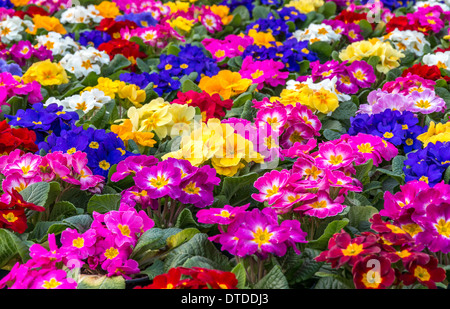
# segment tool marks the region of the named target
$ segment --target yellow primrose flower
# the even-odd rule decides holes
[[[99,15],[105,18],[115,18],[120,15],[122,15],[120,11],[115,2],[108,1],[104,1],[94,7],[99,11]]]
[[[209,8],[212,12],[220,17],[222,21],[223,25],[227,25],[233,19],[233,15],[229,15],[230,9],[228,6],[222,5],[215,5],[215,4],[209,7]],[[208,6],[205,7],[208,8]]]
[[[333,112],[339,105],[339,101],[337,95],[323,88],[317,91],[314,91],[311,97],[311,102],[315,109],[324,114],[328,114],[329,112]]]
[[[166,154],[161,158],[164,160],[169,157],[188,160],[192,165],[199,166],[210,160],[211,164],[219,174],[227,176],[234,176],[241,168],[245,167],[245,162],[254,162],[259,163],[263,162],[263,157],[255,151],[251,142],[234,132],[234,130],[229,124],[221,123],[219,119],[212,118],[206,123],[202,122],[189,136],[182,137],[179,150]]]
[[[450,122],[444,123],[446,124],[438,123],[437,124],[433,121],[431,121],[428,128],[427,132],[423,133],[418,136],[417,135],[417,139],[423,143],[423,147],[425,147],[429,144],[427,143],[431,143],[435,144],[437,142],[446,142],[450,141]]]
[[[286,106],[291,105],[296,106],[296,104],[299,104],[307,106],[311,109],[314,109],[314,106],[311,101],[311,97],[313,93],[313,90],[309,88],[306,84],[302,84],[305,86],[297,89],[299,90],[289,89],[283,89],[280,95],[279,102]]]
[[[254,43],[253,44],[260,46],[269,47],[273,47],[276,40],[270,31],[268,32],[258,31],[254,29],[250,29],[248,33],[248,36],[252,37],[254,39]]]
[[[372,56],[376,56],[380,57],[380,62],[377,66],[377,69],[379,72],[386,73],[390,70],[399,66],[400,65],[399,60],[405,56],[403,53],[397,50],[388,42],[383,42],[377,38],[372,38],[372,39],[361,41],[355,42],[349,45],[343,50],[340,52],[339,57],[342,61],[347,61],[350,63],[357,60],[361,60]]]
[[[194,22],[193,20],[189,20],[181,16],[177,16],[177,18],[171,21],[169,21],[170,26],[173,28],[175,28],[175,27],[181,30],[186,33],[188,33],[192,28],[194,24]]]
[[[189,2],[176,1],[174,2],[171,1],[164,4],[170,8],[171,15],[172,14],[179,12],[179,11],[186,12],[189,10],[190,6]]]
[[[222,70],[216,75],[211,77],[207,76],[202,77],[199,83],[198,87],[211,95],[217,92],[224,100],[245,92],[252,83],[252,79],[242,78],[238,72],[233,72],[229,70]]]
[[[119,89],[118,94],[120,98],[129,100],[133,105],[137,107],[141,107],[146,98],[146,94],[144,90],[140,89],[137,85],[133,84],[129,84]]]
[[[11,2],[15,7],[19,7],[28,5],[28,4],[30,0],[11,0]]]
[[[34,63],[32,65],[25,73],[22,78],[25,83],[29,83],[33,81],[37,81],[39,83],[44,86],[58,85],[68,83],[69,81],[67,73],[63,67],[58,63],[54,63],[47,59],[47,60]]]
[[[300,13],[306,14],[316,10],[325,4],[323,0],[292,0],[284,6],[289,7],[293,7],[297,9]]]
[[[37,33],[37,29],[42,28],[48,31],[49,32],[56,32],[63,35],[68,33],[67,32],[67,31],[62,24],[61,24],[59,19],[53,16],[34,15],[32,21],[34,25],[34,27],[33,31],[29,31],[28,28],[26,31],[33,35]]]
[[[169,135],[173,138],[177,136],[189,135],[193,129],[194,119],[196,112],[195,107],[184,104],[174,104],[176,103],[170,105],[169,111],[172,115],[172,122],[173,124],[169,126],[168,131],[169,131]]]
[[[100,90],[104,92],[105,95],[110,97],[115,100],[116,95],[122,88],[126,86],[126,83],[119,80],[114,81],[108,78],[104,77],[99,77],[97,83],[98,84],[94,87],[87,87],[83,90],[85,91],[89,91],[95,88]]]
[[[117,134],[119,138],[123,140],[126,147],[128,144],[128,140],[134,140],[138,146],[144,146],[153,147],[156,142],[153,138],[155,133],[149,132],[139,132],[133,131],[133,126],[130,119],[125,119],[123,123],[119,125],[111,125],[111,131]]]

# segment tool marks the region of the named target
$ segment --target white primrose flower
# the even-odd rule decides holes
[[[439,52],[432,54],[427,54],[423,56],[422,60],[423,64],[431,66],[435,65],[439,68],[447,69],[450,68],[450,51],[445,51],[447,52]]]
[[[37,47],[44,46],[48,49],[51,50],[53,55],[59,55],[63,56],[67,54],[73,53],[81,48],[79,44],[75,42],[72,38],[68,36],[64,37],[60,34],[56,32],[49,32],[48,34],[42,35],[36,37],[37,43]]]
[[[23,39],[22,34],[27,28],[31,32],[34,27],[31,21],[27,20],[23,20],[16,16],[11,17],[7,17],[4,21],[0,21],[0,40],[2,43],[9,44],[9,43],[19,41]]]
[[[302,84],[305,84],[311,89],[315,91],[322,89],[322,88],[333,93],[337,96],[339,101],[342,102],[350,100],[352,98],[348,95],[340,92],[336,89],[337,76],[336,76],[331,79],[323,79],[322,81],[318,82],[315,83],[312,78],[308,78],[307,80],[302,82],[294,80],[291,80],[287,81],[286,85],[286,89],[291,90],[296,90],[300,88],[296,85]]]
[[[338,41],[341,39],[341,34],[335,32],[331,26],[323,24],[310,24],[307,29],[301,30],[297,30],[293,33],[293,37],[300,41],[309,41],[311,44],[317,41],[321,41],[330,43]]]
[[[110,63],[110,58],[104,51],[100,51],[91,46],[87,48],[83,48],[73,54],[67,54],[61,59],[60,64],[68,71],[74,74],[77,78],[86,77],[89,73],[94,72],[97,74],[101,74],[101,67],[106,64]]]
[[[431,46],[430,44],[426,39],[424,34],[418,31],[409,30],[405,30],[401,31],[396,28],[396,29],[391,32],[383,37],[384,40],[389,40],[395,45],[398,50],[403,51],[408,51],[412,52],[417,56],[421,57],[424,53],[424,49],[425,45]]]

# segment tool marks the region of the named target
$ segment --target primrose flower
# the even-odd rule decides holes
[[[167,195],[175,199],[179,197],[181,193],[181,190],[179,186],[181,179],[181,172],[179,168],[175,168],[166,161],[163,161],[159,164],[154,166],[148,167],[144,167],[134,178],[137,186],[145,190],[154,198],[158,198]]]
[[[373,255],[369,255],[355,263],[352,271],[353,273],[353,281],[356,288],[361,289],[385,289],[389,287],[393,284],[396,277],[394,269],[391,266],[390,260],[381,256]],[[379,266],[375,271],[373,266],[375,262]]]
[[[444,100],[440,97],[435,94],[434,90],[424,89],[422,92],[414,91],[408,96],[414,103],[413,107],[412,107],[411,111],[415,112],[419,112],[423,114],[429,114],[435,112],[444,112],[447,108]]]
[[[343,211],[346,206],[341,203],[344,202],[344,198],[336,198],[335,200],[331,199],[328,193],[323,191],[319,191],[314,198],[305,202],[300,206],[294,209],[295,212],[300,212],[306,215],[314,217],[321,218],[331,217],[336,215]]]
[[[95,251],[94,243],[95,245],[97,234],[96,236],[95,230],[89,230],[84,233],[80,234],[77,230],[68,228],[62,232],[61,237],[61,244],[60,253],[64,255],[68,260],[72,259],[76,259],[81,260],[86,259],[90,255],[92,255]]]
[[[199,88],[211,95],[218,93],[225,100],[245,92],[252,83],[252,79],[244,78],[237,72],[233,72],[229,70],[221,70],[218,74],[211,77],[207,76],[203,77],[198,84]]]
[[[22,78],[25,83],[29,83],[35,81],[39,82],[43,86],[57,85],[64,84],[69,82],[66,71],[61,64],[55,63],[48,59],[40,62],[33,63],[31,67],[26,71]]]
[[[199,222],[207,224],[213,224],[226,225],[231,224],[237,215],[238,214],[247,210],[250,204],[245,204],[247,205],[234,207],[235,206],[226,205],[222,208],[216,208],[202,209],[198,211],[196,215],[199,221]]]
[[[254,184],[255,188],[260,192],[258,193],[252,194],[252,198],[261,202],[268,201],[270,205],[276,199],[282,196],[284,192],[282,189],[288,182],[290,175],[289,171],[285,170],[281,171],[274,170],[265,174],[257,180]]]
[[[135,211],[113,211],[107,213],[104,217],[104,221],[106,226],[115,236],[115,244],[120,247],[126,244],[135,245],[137,239],[137,235],[142,232],[144,225],[143,219],[139,216],[136,216]]]
[[[378,238],[376,234],[359,235],[352,239],[350,235],[347,232],[344,231],[334,234],[328,243],[328,249],[322,252],[315,260],[320,262],[321,261],[331,263],[332,268],[339,268],[345,264],[352,266],[366,255],[377,253],[381,251],[380,247],[378,245]]]

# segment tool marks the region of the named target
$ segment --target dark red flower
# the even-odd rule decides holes
[[[442,282],[446,277],[446,273],[444,269],[438,267],[438,260],[434,257],[430,257],[430,259],[427,263],[423,263],[419,260],[413,260],[408,266],[408,273],[402,274],[401,278],[405,285],[410,285],[418,282],[423,285],[431,289],[436,289],[436,282]]]
[[[143,59],[147,57],[146,53],[141,52],[139,48],[140,48],[139,44],[134,42],[122,39],[114,39],[110,41],[103,43],[99,45],[98,50],[104,51],[109,55],[111,60],[118,54],[121,54],[127,58],[133,64],[130,66],[134,67],[136,63],[136,59],[139,58]]]
[[[380,248],[378,245],[378,235],[371,233],[364,233],[352,239],[350,235],[347,232],[343,231],[341,233],[337,233],[329,240],[328,249],[322,252],[315,260],[321,262],[321,261],[331,263],[332,268],[338,268],[346,264],[353,266],[356,262],[364,257],[364,256],[380,252]]]
[[[0,228],[10,229],[20,234],[24,233],[28,227],[27,222],[27,218],[25,214],[24,209],[1,209],[0,205]]]
[[[121,39],[120,30],[123,29],[127,28],[131,30],[138,28],[138,26],[135,22],[128,20],[121,21],[117,21],[116,22],[114,18],[106,18],[102,19],[98,26],[95,27],[96,30],[102,31],[107,33],[114,39]]]
[[[225,115],[227,110],[231,109],[233,105],[233,100],[230,99],[224,100],[216,93],[212,95],[209,94],[204,91],[201,93],[192,90],[185,92],[177,92],[177,99],[175,99],[170,103],[183,104],[187,104],[190,106],[198,107],[201,112],[203,117],[203,121],[206,121],[211,118],[217,118],[222,119]]]
[[[34,17],[35,15],[48,16],[51,14],[43,8],[38,6],[32,5],[30,6],[28,6],[25,11],[17,10],[14,12],[14,16],[17,16],[21,18],[22,20],[26,16]]]
[[[427,65],[419,63],[416,64],[415,63],[412,67],[405,69],[402,73],[401,77],[406,77],[408,73],[422,77],[422,78],[431,80],[435,81],[439,79],[443,79],[440,69],[435,65]]]
[[[176,267],[170,269],[167,273],[156,276],[151,284],[143,287],[136,287],[136,289],[236,289],[238,282],[234,274],[230,272],[209,269],[197,267],[188,268],[184,267]]]
[[[420,26],[417,21],[412,20],[406,16],[394,16],[387,22],[386,27],[386,33],[389,33],[396,29],[396,28],[401,31],[408,30],[417,30]]]
[[[410,244],[414,242],[413,237],[397,225],[391,222],[387,222],[383,221],[381,216],[377,213],[372,216],[368,221],[372,224],[371,227],[374,231],[378,232],[380,236],[384,243],[391,245],[399,245]]]
[[[0,154],[8,154],[12,151],[16,149],[20,149],[24,151],[34,152],[38,151],[38,147],[35,143],[36,139],[36,135],[35,132],[26,128],[12,128],[5,120],[0,122]]]
[[[352,271],[353,275],[353,281],[356,289],[385,289],[392,285],[396,278],[395,272],[393,268],[391,268],[391,261],[384,257],[376,255],[370,255],[356,262],[354,266]]]
[[[364,19],[367,19],[367,14],[365,13],[358,13],[353,11],[345,10],[344,10],[338,14],[338,15],[333,19],[342,21],[348,24],[357,22]]]

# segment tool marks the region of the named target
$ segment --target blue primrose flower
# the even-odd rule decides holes
[[[107,132],[102,129],[95,129],[91,127],[86,129],[74,125],[67,130],[63,130],[60,135],[52,134],[48,136],[47,140],[38,144],[39,149],[49,152],[61,151],[67,153],[74,153],[80,151],[87,153],[88,162],[88,166],[94,174],[106,177],[111,167],[128,157],[137,154],[127,151],[123,141],[114,132]]]
[[[5,115],[11,126],[15,126],[27,128],[34,131],[36,134],[36,142],[37,144],[45,140],[45,138],[51,134],[59,135],[61,131],[69,129],[79,118],[78,112],[69,112],[63,111],[63,107],[55,103],[51,104],[46,107],[41,103],[32,104],[32,108],[23,109],[19,109],[15,115]]]
[[[18,64],[14,63],[12,63],[8,64],[5,60],[1,59],[0,60],[0,73],[8,72],[12,74],[13,75],[20,76],[24,75],[23,74],[21,67]]]
[[[403,170],[405,174],[405,181],[418,180],[427,182],[431,186],[433,186],[441,181],[446,170],[450,165],[450,142],[441,143],[443,142],[437,142],[436,144],[430,143],[424,148],[416,151],[413,151],[407,154],[407,158],[404,162],[404,166]]]

